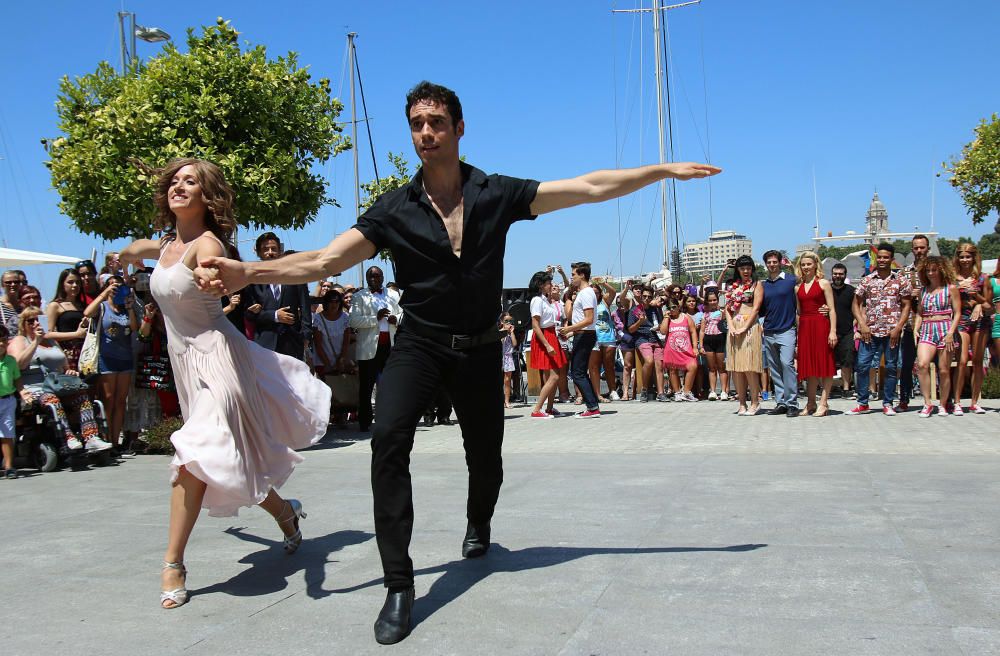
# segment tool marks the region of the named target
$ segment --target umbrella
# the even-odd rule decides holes
[[[0,267],[7,267],[53,263],[73,265],[82,258],[6,248],[0,248]]]

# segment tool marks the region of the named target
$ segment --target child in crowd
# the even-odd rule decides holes
[[[15,358],[7,353],[7,345],[9,334],[5,327],[0,326],[0,449],[3,459],[3,476],[7,479],[15,479],[19,476],[14,466],[14,443],[16,439],[15,421],[18,402],[18,394],[24,395],[21,373]],[[26,396],[26,401],[30,401],[30,396]]]
[[[504,377],[504,407],[509,408],[513,407],[510,401],[512,385],[512,378],[515,367],[515,349],[517,345],[517,339],[514,333],[513,318],[509,313],[505,313],[501,321],[499,328],[500,332],[504,334],[502,341],[502,362]]]
[[[697,360],[693,346],[697,341],[697,329],[691,315],[682,312],[681,304],[671,300],[668,317],[664,319],[658,331],[666,335],[666,343],[663,350],[663,368],[668,371],[675,401],[698,401],[692,392],[697,372]],[[683,388],[678,374],[679,370],[685,372]]]

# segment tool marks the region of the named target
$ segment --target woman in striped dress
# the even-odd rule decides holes
[[[961,313],[961,300],[948,259],[937,256],[927,256],[917,272],[923,288],[914,329],[919,336],[917,345],[916,366],[924,399],[924,407],[919,413],[920,418],[929,418],[934,410],[929,402],[932,391],[929,368],[936,356],[940,390],[938,414],[948,414],[946,407],[951,385],[950,375],[951,363],[956,341],[955,337]]]

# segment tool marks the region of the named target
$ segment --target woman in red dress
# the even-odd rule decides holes
[[[818,254],[808,251],[801,254],[795,266],[798,279],[796,290],[798,314],[798,336],[797,349],[799,382],[805,380],[807,401],[805,414],[820,417],[828,414],[828,401],[836,369],[833,354],[833,350],[838,342],[835,329],[836,318],[832,286],[824,278]],[[822,386],[821,398],[817,407],[815,397],[818,384]],[[824,305],[829,309],[829,317],[820,313],[819,308]]]

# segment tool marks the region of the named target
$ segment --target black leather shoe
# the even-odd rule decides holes
[[[374,625],[374,632],[376,641],[381,644],[396,644],[408,636],[411,630],[411,614],[415,593],[413,587],[402,590],[389,590],[384,604]]]
[[[462,544],[462,556],[465,558],[475,558],[483,556],[489,550],[490,542],[490,524],[473,525],[470,521],[467,527],[467,532]]]
[[[433,427],[434,423],[434,416],[432,415],[425,415],[424,420],[424,426],[430,428],[428,427]]]
[[[784,405],[778,405],[772,409],[767,413],[770,415],[779,415],[788,413],[789,409]]]
[[[440,418],[436,421],[439,425],[448,426],[453,425],[454,422],[449,418],[447,417],[445,418]]]
[[[790,418],[798,417],[800,413],[800,409],[792,407],[794,408],[787,408],[787,417]]]

